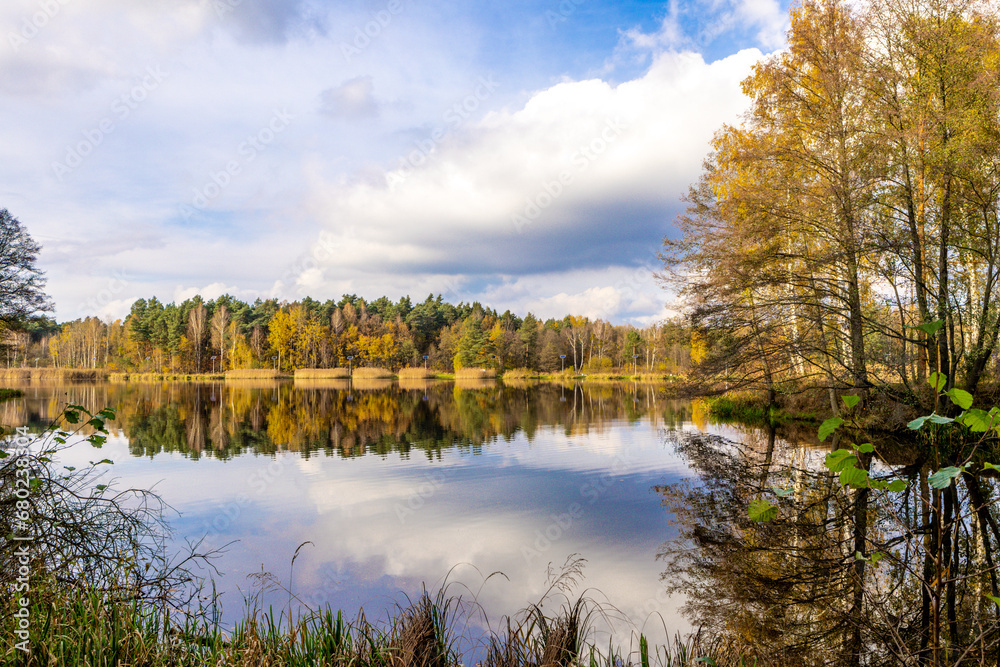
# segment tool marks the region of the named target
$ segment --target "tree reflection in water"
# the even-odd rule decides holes
[[[777,438],[774,427],[748,432],[742,443],[702,433],[674,434],[678,451],[687,457],[696,477],[680,484],[657,487],[665,506],[675,515],[680,537],[663,545],[658,556],[667,564],[663,578],[672,592],[685,594],[684,614],[705,633],[760,664],[802,665],[997,664],[997,605],[985,595],[996,594],[996,575],[992,560],[999,537],[993,509],[986,504],[993,491],[993,480],[967,475],[943,491],[928,487],[928,471],[942,467],[924,465],[916,446],[880,445],[879,452],[893,452],[891,459],[871,466],[873,477],[890,472],[908,481],[908,490],[900,493],[844,488],[822,463],[826,452],[848,445],[834,440],[829,449],[803,444],[793,446]],[[781,507],[778,518],[758,524],[747,518],[750,502],[765,497]],[[947,443],[939,443],[937,456],[948,455]]]

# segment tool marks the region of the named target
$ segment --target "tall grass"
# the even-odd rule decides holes
[[[10,368],[0,369],[0,381],[34,381],[45,380],[68,381],[93,381],[103,379],[109,374],[105,371],[98,369],[80,369],[44,367],[42,368]]]
[[[515,368],[503,372],[502,377],[505,381],[519,379],[521,380],[538,378],[542,375],[538,372],[527,368]]]
[[[11,646],[0,652],[0,667],[38,667],[54,665],[177,667],[225,666],[230,667],[455,667],[470,663],[458,650],[463,615],[469,611],[469,602],[458,596],[449,596],[445,587],[432,597],[425,589],[414,601],[400,607],[382,623],[369,622],[362,611],[352,622],[331,609],[308,611],[292,619],[283,611],[258,606],[256,597],[249,599],[244,617],[228,632],[221,627],[217,610],[210,607],[195,614],[182,613],[78,586],[61,587],[53,581],[35,582],[34,597],[41,601],[30,606],[31,633],[27,655]],[[719,664],[741,665],[740,656],[720,642],[705,641],[699,634],[685,639],[678,635],[664,645],[650,646],[644,635],[638,635],[638,648],[626,651],[610,646],[601,650],[590,641],[592,619],[599,610],[588,598],[582,596],[574,601],[566,600],[555,612],[543,613],[541,600],[513,618],[504,618],[498,631],[491,632],[480,646],[482,667],[694,667],[711,663],[698,660],[709,656]],[[5,595],[0,610],[0,634],[14,638],[16,595]]]
[[[431,369],[426,369],[422,367],[406,367],[399,370],[397,374],[399,379],[427,379],[434,378],[437,374]]]
[[[259,369],[233,369],[225,372],[225,379],[230,380],[255,379],[278,379],[282,377],[287,377],[287,374],[273,368],[261,368]]]
[[[350,377],[349,368],[329,368],[319,369],[315,368],[303,369],[296,369],[294,372],[294,379],[345,379]]]
[[[486,379],[495,378],[497,374],[495,369],[487,368],[474,368],[470,367],[455,370],[455,379]]]
[[[379,367],[359,367],[353,369],[352,377],[356,379],[372,379],[391,378],[395,377],[394,373],[390,370]]]

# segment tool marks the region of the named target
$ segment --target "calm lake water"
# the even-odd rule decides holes
[[[678,535],[659,489],[695,479],[677,436],[708,431],[695,403],[668,399],[660,388],[629,384],[575,386],[437,382],[413,383],[254,383],[21,385],[26,397],[0,405],[3,424],[43,427],[68,403],[117,410],[114,434],[99,455],[115,461],[109,472],[119,487],[153,488],[177,513],[170,516],[175,549],[203,539],[202,548],[222,548],[215,577],[229,624],[244,612],[244,597],[255,593],[254,573],[267,572],[312,606],[328,605],[352,618],[363,608],[369,619],[379,618],[426,587],[432,594],[447,582],[451,594],[475,600],[482,612],[469,617],[465,633],[475,639],[482,628],[539,601],[548,586],[547,572],[575,554],[587,559],[577,591],[605,604],[620,642],[637,629],[656,639],[690,627],[678,612],[682,599],[665,592],[671,576],[656,553]],[[289,593],[279,590],[262,593],[262,604],[287,609]],[[70,464],[96,459],[86,444],[64,454]],[[715,426],[711,430],[739,440],[748,433]],[[289,570],[295,549],[306,541],[293,567]]]

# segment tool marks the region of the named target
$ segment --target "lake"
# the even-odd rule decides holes
[[[381,618],[426,588],[433,595],[440,587],[475,603],[459,631],[474,644],[484,627],[540,601],[550,583],[550,574],[575,556],[586,560],[573,595],[586,594],[604,607],[600,628],[628,646],[633,632],[642,631],[655,641],[691,627],[678,612],[684,596],[667,594],[673,577],[657,553],[679,534],[665,505],[666,490],[698,482],[689,464],[690,439],[706,434],[744,442],[755,431],[707,425],[697,403],[669,398],[663,388],[640,384],[570,385],[457,381],[227,382],[212,383],[24,384],[25,397],[0,405],[4,425],[44,427],[69,403],[117,411],[110,438],[99,454],[114,461],[107,474],[119,487],[153,488],[171,506],[172,548],[200,542],[199,551],[221,549],[214,576],[227,624],[244,614],[246,597],[257,596],[265,607],[298,610],[288,591],[313,608],[328,605],[352,618],[363,608],[369,619]],[[65,451],[66,465],[80,465],[99,457],[87,444]],[[269,572],[281,587],[261,589],[256,575]]]

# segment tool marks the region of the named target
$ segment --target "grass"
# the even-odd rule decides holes
[[[294,379],[345,379],[350,377],[349,368],[337,368],[315,369],[316,368],[306,369],[296,369],[294,372]]]
[[[69,381],[89,381],[105,379],[108,375],[106,371],[97,369],[79,369],[43,367],[41,368],[14,368],[0,369],[0,381],[29,381],[46,380]]]
[[[0,654],[0,667],[28,667],[58,665],[180,667],[208,665],[234,667],[455,667],[468,663],[459,652],[463,621],[478,606],[460,597],[448,595],[446,585],[433,597],[426,591],[379,623],[369,622],[362,611],[353,622],[331,609],[308,611],[292,619],[283,612],[261,608],[252,595],[243,618],[228,632],[221,627],[217,610],[211,607],[196,614],[186,614],[78,586],[61,586],[52,581],[34,583],[30,612],[29,653],[23,653],[12,645]],[[542,611],[544,600],[530,606],[514,618],[504,618],[499,631],[491,632],[479,648],[484,651],[481,667],[631,667],[696,667],[698,657],[711,656],[721,664],[738,664],[723,661],[723,647],[696,636],[683,640],[679,635],[663,646],[650,646],[644,636],[638,635],[638,646],[626,653],[611,647],[602,650],[590,643],[593,616],[602,611],[584,596],[547,613]],[[0,607],[0,634],[16,638],[16,595],[4,595],[4,607]]]
[[[765,398],[753,392],[731,392],[718,396],[710,397],[703,399],[708,409],[709,415],[716,420],[722,422],[734,422],[755,424],[760,423],[766,423],[775,416],[768,408]]]
[[[431,369],[426,369],[422,367],[406,367],[399,370],[397,374],[399,379],[431,379],[436,377],[436,373]]]
[[[456,380],[473,380],[490,379],[495,378],[497,374],[495,369],[474,368],[471,367],[467,368],[456,369],[454,376]]]
[[[515,368],[503,372],[502,379],[507,380],[517,380],[536,379],[541,377],[541,373],[527,368]]]
[[[263,379],[278,379],[288,377],[288,374],[273,368],[261,368],[259,369],[235,369],[224,372],[226,380],[235,380],[252,379],[256,380]]]
[[[379,367],[359,367],[353,369],[352,377],[355,379],[376,379],[391,378],[395,377],[394,373],[390,370]]]

